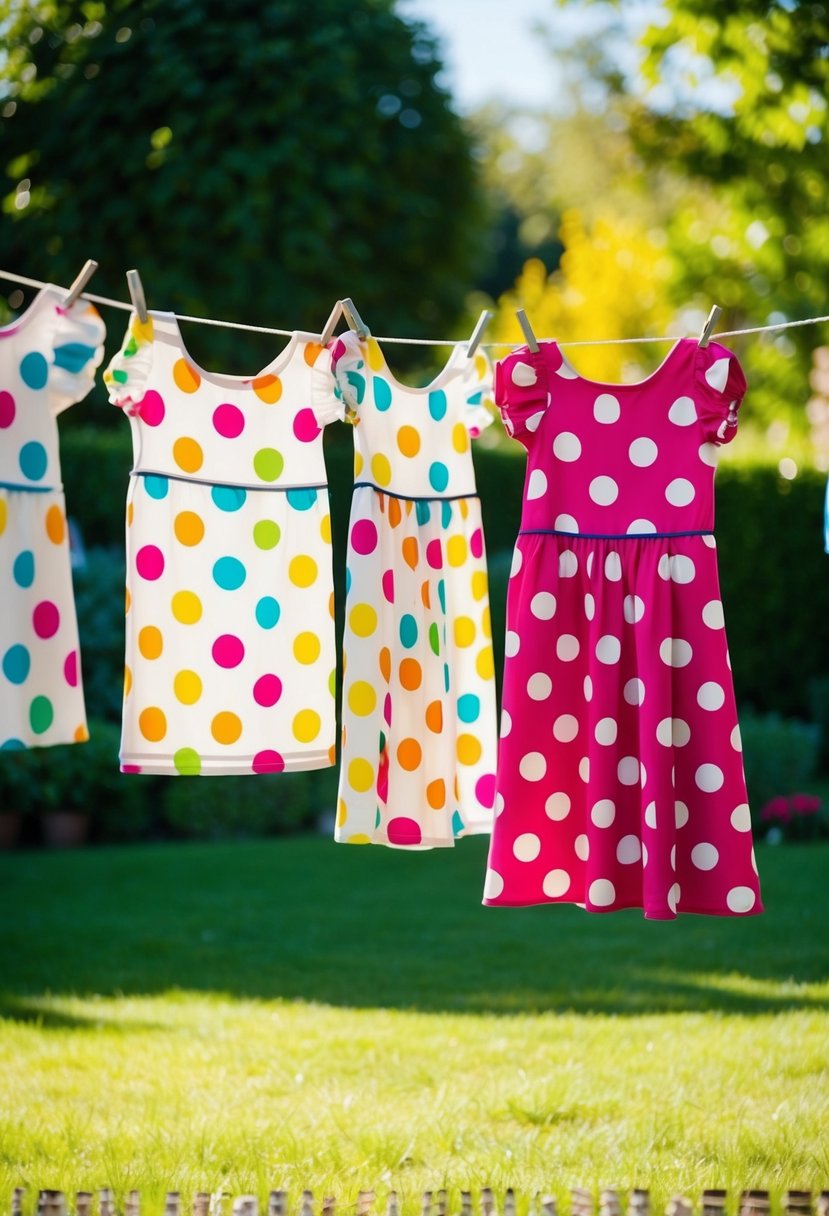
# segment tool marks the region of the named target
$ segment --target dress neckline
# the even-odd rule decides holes
[[[443,387],[445,383],[461,370],[461,365],[458,357],[459,345],[455,345],[444,365],[437,374],[427,385],[419,387],[409,385],[398,380],[391,371],[384,351],[375,339],[369,338],[366,342],[373,342],[382,362],[382,371],[394,389],[405,394],[426,395]]]
[[[563,366],[572,374],[570,378],[577,380],[592,387],[604,390],[609,393],[613,393],[644,388],[660,376],[663,371],[670,365],[677,351],[681,349],[685,343],[694,339],[681,338],[676,340],[663,359],[651,374],[641,380],[626,383],[612,382],[603,382],[590,379],[580,373],[567,359],[557,342],[555,344],[561,356]]]
[[[176,314],[150,310],[149,315],[152,320],[168,325],[172,331],[170,335],[181,357],[198,374],[202,381],[220,388],[234,388],[247,389],[266,376],[277,375],[288,366],[298,345],[314,340],[318,336],[298,330],[293,331],[285,345],[267,365],[252,375],[234,375],[211,371],[202,367],[191,355],[184,341]]]
[[[14,336],[27,327],[32,319],[40,310],[45,302],[49,299],[60,294],[60,289],[52,284],[44,284],[37,292],[23,313],[4,326],[0,326],[0,339]]]

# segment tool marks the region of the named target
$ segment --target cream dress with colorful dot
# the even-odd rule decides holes
[[[348,547],[342,719],[343,741],[335,838],[339,841],[409,847],[451,846],[457,836],[490,831],[494,793],[497,738],[495,692],[485,548],[469,440],[492,420],[484,402],[491,384],[491,366],[483,354],[470,360],[458,346],[440,376],[425,389],[410,388],[394,380],[374,339],[362,344],[350,333],[336,342],[333,359],[338,386],[355,427],[355,480]]]
[[[0,585],[3,589],[0,623],[0,750],[84,741],[88,738],[79,658],[78,637],[59,456],[57,415],[86,396],[94,383],[94,372],[103,357],[104,325],[96,310],[82,299],[67,310],[61,304],[65,291],[49,285],[40,291],[24,315],[0,331]]]
[[[188,775],[246,774],[326,767],[335,760],[335,655],[330,520],[321,428],[343,412],[333,392],[329,353],[309,336],[295,333],[278,359],[254,377],[223,376],[201,370],[186,352],[174,315],[153,312],[145,325],[132,318],[123,349],[104,374],[113,403],[127,410],[132,428],[134,460],[127,501],[126,661],[121,759],[122,771]]]

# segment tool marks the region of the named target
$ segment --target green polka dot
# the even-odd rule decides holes
[[[201,759],[198,753],[194,749],[187,747],[183,747],[176,751],[173,758],[175,767],[180,775],[189,776],[199,775],[201,771]]]
[[[274,482],[280,475],[284,466],[284,460],[280,452],[272,448],[261,448],[256,453],[253,460],[255,472],[260,479],[267,482]]]
[[[429,640],[430,648],[436,656],[440,653],[440,646],[439,633],[437,624],[433,622],[430,626],[429,631]]]
[[[260,520],[254,525],[253,532],[254,543],[259,549],[266,550],[272,549],[278,544],[281,534],[280,528],[276,522],[271,520]]]
[[[335,697],[336,683],[336,669],[333,669],[330,674],[328,684],[331,695]]]
[[[33,699],[30,706],[29,716],[32,731],[36,734],[42,734],[51,726],[54,716],[53,706],[50,700],[45,696],[40,695]]]

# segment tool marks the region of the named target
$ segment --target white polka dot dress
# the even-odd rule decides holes
[[[556,343],[544,343],[537,354],[519,350],[496,366],[496,398],[509,432],[527,448],[528,460],[522,519],[508,590],[505,670],[493,831],[483,902],[502,906],[573,901],[594,912],[641,906],[648,918],[671,919],[681,912],[741,915],[762,911],[713,537],[715,469],[719,445],[732,439],[746,382],[735,357],[721,345],[678,342],[654,375],[635,385],[600,385],[582,378],[566,363]]]
[[[66,292],[49,285],[40,291],[24,315],[0,331],[0,581],[3,591],[0,619],[0,750],[85,741],[88,737],[83,693],[64,497],[60,471],[57,415],[89,393],[103,355],[104,326],[94,307],[80,299],[68,310],[61,305]]]
[[[174,315],[153,312],[145,325],[133,318],[124,347],[105,374],[112,401],[129,413],[135,458],[127,499],[126,661],[121,758],[122,771],[180,775],[253,774],[330,766],[335,760],[335,657],[330,518],[321,428],[341,414],[330,369],[330,354],[309,336],[296,333],[275,362],[253,377],[224,376],[201,370],[186,353]]]

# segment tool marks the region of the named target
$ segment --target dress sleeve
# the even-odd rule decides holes
[[[479,351],[468,362],[470,366],[464,377],[465,409],[463,419],[470,438],[476,438],[493,422],[494,399],[494,373],[491,361],[484,351]]]
[[[495,402],[501,414],[507,433],[527,447],[549,404],[547,370],[543,345],[537,353],[530,352],[527,347],[520,348],[498,362],[495,367]]]
[[[335,338],[331,354],[331,364],[335,381],[335,393],[342,403],[340,417],[353,422],[359,418],[359,409],[365,395],[366,387],[365,360],[360,339],[353,333],[349,331]]]
[[[86,300],[80,298],[67,309],[57,307],[58,318],[53,338],[52,364],[49,370],[49,402],[51,413],[55,416],[87,396],[94,384],[95,371],[102,361],[104,352],[105,326],[97,310]]]
[[[334,341],[326,347],[318,348],[311,367],[311,405],[318,427],[324,427],[334,421],[343,420],[345,409],[342,394],[338,395],[333,366],[333,353]],[[308,344],[305,354],[306,360],[310,361],[313,346]]]
[[[706,441],[720,445],[730,442],[735,436],[738,423],[738,411],[747,387],[745,376],[736,356],[720,344],[711,341],[707,347],[698,349],[696,359],[696,377],[699,398],[698,411]]]
[[[153,338],[154,329],[152,315],[143,323],[134,313],[127,328],[121,350],[113,357],[103,376],[111,403],[131,414],[136,414],[145,393],[147,381],[152,364]]]

